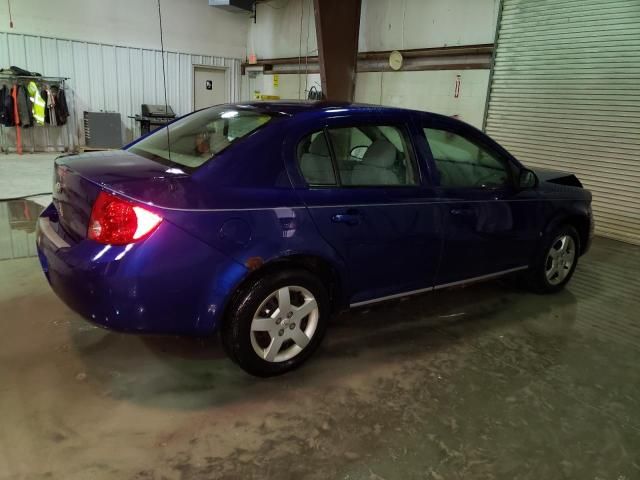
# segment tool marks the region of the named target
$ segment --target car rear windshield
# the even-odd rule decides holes
[[[167,126],[160,129],[131,146],[126,150],[131,152],[169,166],[192,170],[200,166],[240,139],[248,135],[271,120],[271,116],[262,112],[239,109],[227,106],[220,106],[199,111],[178,120]]]

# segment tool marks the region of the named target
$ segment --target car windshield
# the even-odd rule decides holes
[[[267,123],[271,119],[270,115],[260,112],[238,109],[228,106],[220,106],[199,111],[185,117],[159,130],[129,147],[128,151],[172,167],[179,167],[189,170],[197,168],[224,150],[236,141],[246,136]]]

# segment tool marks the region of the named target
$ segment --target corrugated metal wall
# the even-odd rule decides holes
[[[575,172],[586,187],[592,191],[597,233],[640,245],[640,2],[636,0],[538,0],[504,0],[495,59],[486,127],[487,132],[528,165]]]
[[[76,144],[83,142],[82,115],[83,110],[98,111],[115,111],[121,114],[124,144],[138,134],[134,120],[127,117],[140,112],[140,104],[164,104],[164,93],[162,71],[162,56],[160,51],[20,34],[0,33],[0,65],[5,68],[14,65],[49,76],[70,77],[66,87],[72,91],[68,99],[75,111],[75,120],[71,125]],[[193,65],[204,65],[228,68],[227,93],[230,101],[238,101],[240,97],[240,60],[208,55],[197,55],[170,51],[166,54],[167,100],[178,116],[192,111],[193,93]],[[39,127],[23,134],[23,145],[28,149],[44,150],[47,145],[63,145],[62,129],[51,127]],[[14,128],[4,128],[9,144],[15,145]]]

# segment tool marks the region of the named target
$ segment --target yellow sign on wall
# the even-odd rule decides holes
[[[273,86],[274,88],[278,88],[279,84],[279,75],[275,74],[273,76]]]

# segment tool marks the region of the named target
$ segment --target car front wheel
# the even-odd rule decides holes
[[[553,293],[561,290],[570,281],[578,262],[580,244],[577,231],[570,224],[558,228],[542,242],[533,264],[528,273],[528,282],[532,289],[540,293]]]
[[[329,312],[329,302],[326,290],[317,278],[305,270],[295,269],[268,274],[250,283],[241,291],[232,305],[221,331],[223,344],[230,356],[239,366],[252,375],[266,377],[278,375],[298,367],[311,356],[320,343],[325,331]]]

